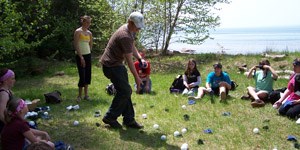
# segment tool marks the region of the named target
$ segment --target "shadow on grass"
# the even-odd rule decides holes
[[[166,149],[174,150],[179,149],[180,149],[178,146],[167,144],[166,141],[163,141],[159,138],[164,134],[162,133],[148,133],[143,130],[129,129],[125,130],[119,130],[120,136],[121,139],[125,141],[130,141],[142,144],[143,145],[146,147],[150,147],[154,149],[159,149],[157,148],[163,147]]]

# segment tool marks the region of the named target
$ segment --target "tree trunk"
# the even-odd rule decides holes
[[[180,0],[182,1],[179,1],[176,11],[176,15],[175,15],[173,23],[170,23],[170,30],[167,37],[165,46],[162,52],[162,55],[167,55],[168,48],[171,38],[172,35],[174,31],[174,29],[176,25],[177,19],[178,21],[179,12],[180,12],[184,2],[186,1],[184,0]]]

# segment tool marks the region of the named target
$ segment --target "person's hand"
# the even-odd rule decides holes
[[[210,88],[205,89],[208,91],[206,92],[210,92],[209,93],[213,90]]]
[[[43,139],[47,141],[50,141],[51,139],[48,133],[47,132],[43,132]]]
[[[274,108],[278,109],[282,104],[282,102],[278,100],[279,101],[276,101],[273,105]]]
[[[136,86],[137,84],[137,92],[138,90],[139,89],[141,88],[141,85],[143,85],[143,83],[140,77],[136,77],[135,80]]]
[[[296,104],[300,103],[300,99],[292,101],[292,104]]]
[[[147,62],[143,59],[142,58],[139,62],[139,67],[141,68],[145,68],[146,65],[147,67]]]
[[[141,90],[141,85],[139,84],[137,84],[137,87],[136,94],[139,94]]]
[[[85,62],[85,61],[83,57],[80,58],[81,65],[84,69],[86,65]]]

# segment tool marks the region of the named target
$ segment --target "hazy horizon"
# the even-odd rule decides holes
[[[300,15],[297,13],[299,12],[300,0],[288,0],[284,1],[280,0],[230,0],[233,1],[229,4],[219,4],[216,6],[222,10],[214,12],[221,18],[220,23],[221,23],[219,28],[245,28],[266,27],[275,27],[296,26],[300,26]]]

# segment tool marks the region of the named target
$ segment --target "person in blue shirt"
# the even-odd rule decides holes
[[[204,95],[205,93],[209,93],[213,92],[215,95],[219,95],[222,102],[223,101],[226,99],[226,98],[230,89],[231,89],[231,81],[229,75],[225,72],[222,71],[222,65],[221,63],[217,63],[213,65],[214,71],[210,72],[207,77],[206,80],[206,87],[200,87],[199,86],[197,98],[196,96],[195,99],[201,99]]]

